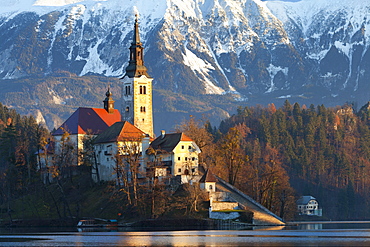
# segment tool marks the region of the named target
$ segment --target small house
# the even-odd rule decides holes
[[[319,206],[318,202],[315,197],[309,196],[301,196],[297,201],[297,207],[299,215],[319,216],[322,216],[322,209],[319,208]]]
[[[160,168],[163,174],[164,167],[166,171],[166,176],[189,176],[198,175],[198,156],[201,151],[195,142],[190,138],[183,133],[174,133],[166,134],[165,131],[162,131],[161,135],[158,137],[151,143],[149,148],[146,153],[146,159],[150,162],[156,162],[161,164]]]

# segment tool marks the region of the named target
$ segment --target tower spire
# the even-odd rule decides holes
[[[112,94],[110,90],[110,86],[108,86],[108,89],[106,93],[106,97],[104,101],[103,100],[104,104],[104,108],[107,112],[111,114],[114,113],[114,103],[115,101],[111,98]]]
[[[141,46],[140,36],[139,29],[138,18],[138,14],[135,14],[135,19],[134,30],[133,43],[131,44],[140,44]]]
[[[147,72],[147,68],[144,65],[143,55],[143,51],[144,49],[140,40],[139,25],[138,19],[138,15],[136,13],[135,18],[134,31],[133,40],[129,49],[130,49],[130,58],[128,67],[126,69],[126,75],[131,78],[136,77],[140,77],[141,75],[145,75],[146,77],[150,77]]]
[[[152,101],[152,83],[153,79],[147,74],[147,69],[144,65],[143,56],[143,47],[140,39],[138,15],[135,15],[134,33],[130,48],[130,55],[129,64],[126,70],[126,74],[121,78],[122,86],[122,108],[121,113],[122,121],[127,121],[151,136],[154,137],[153,126]]]

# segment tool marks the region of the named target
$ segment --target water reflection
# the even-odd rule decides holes
[[[177,247],[184,246],[293,246],[370,246],[370,222],[365,223],[329,224],[314,222],[313,223],[303,224],[287,227],[278,227],[256,228],[253,230],[206,230],[184,231],[124,231],[120,228],[118,232],[104,232],[100,231],[90,232],[78,232],[77,229],[66,231],[67,229],[56,232],[46,232],[45,229],[28,229],[28,231],[7,233],[2,232],[0,236],[0,246],[169,246]]]
[[[301,224],[296,227],[300,230],[319,230],[323,229],[323,224],[319,223],[311,223],[309,224]]]

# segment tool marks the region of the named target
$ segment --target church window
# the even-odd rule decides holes
[[[143,117],[142,122],[144,122],[144,118]]]
[[[127,106],[125,110],[127,112],[129,112],[129,107]]]
[[[184,145],[183,146],[182,144],[181,149],[184,149]]]
[[[182,160],[181,159],[181,157],[178,157],[178,161]]]
[[[209,190],[212,190],[213,189],[212,185],[209,185]]]
[[[186,162],[188,160],[186,156],[185,159]]]
[[[178,173],[181,173],[181,168],[178,168]]]
[[[193,148],[189,145],[188,148],[189,149]]]
[[[142,94],[146,94],[146,86],[140,86],[139,89],[139,93]]]
[[[126,95],[130,95],[131,94],[130,90],[131,92],[130,87],[131,86],[126,86],[125,89],[125,93]]]
[[[195,161],[195,157],[192,157],[192,161]]]
[[[140,107],[140,112],[146,112],[146,108],[143,106]]]
[[[190,169],[192,170],[192,173],[195,173],[195,168]]]

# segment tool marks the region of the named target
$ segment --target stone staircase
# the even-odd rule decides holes
[[[282,218],[279,217],[257,202],[236,188],[225,181],[218,177],[217,176],[218,181],[216,185],[217,190],[229,193],[231,198],[238,202],[243,209],[248,210],[254,213],[253,218],[253,225],[283,225],[285,224]]]

